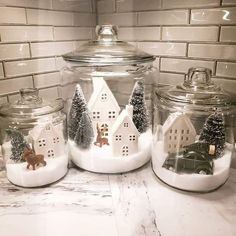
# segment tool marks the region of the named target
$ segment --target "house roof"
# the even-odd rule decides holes
[[[35,127],[35,128],[30,131],[29,130],[29,134],[33,139],[34,140],[39,140],[37,139],[41,138],[41,136],[43,132],[46,128],[46,126],[50,125],[49,126],[51,127],[51,131],[49,132],[52,132],[56,134],[59,134],[56,128],[53,128],[55,127],[51,124],[47,124],[43,126],[39,125]]]
[[[138,136],[139,134],[139,132],[133,122],[131,117],[129,115],[126,109],[124,109],[118,117],[113,126],[112,125],[111,133],[114,134],[118,131],[123,124],[124,120],[129,123],[129,128],[133,130],[134,130],[134,131]]]
[[[93,93],[88,103],[88,106],[89,110],[92,110],[98,100],[99,95],[101,94],[104,89],[107,92],[108,96],[111,100],[115,107],[117,111],[120,111],[120,108],[113,94],[105,81],[102,77],[97,77],[93,78]]]
[[[182,113],[177,112],[172,114],[167,118],[167,119],[163,126],[163,134],[164,134],[169,131],[178,120],[182,119],[184,120],[187,127],[196,135],[196,131],[191,121],[187,115]]]

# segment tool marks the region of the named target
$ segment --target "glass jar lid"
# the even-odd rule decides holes
[[[200,67],[198,68],[190,68],[187,75],[185,77],[184,83],[181,85],[173,86],[167,89],[160,89],[156,94],[161,97],[170,101],[176,102],[193,104],[200,105],[206,105],[225,106],[230,105],[230,96],[223,91],[222,89],[212,82],[211,78],[212,74],[211,70],[207,68]]]
[[[33,88],[23,88],[25,89],[20,89],[20,99],[17,101],[13,103],[9,103],[3,104],[0,108],[0,116],[12,118],[30,119],[49,114],[56,112],[64,108],[63,101],[59,99],[52,101],[48,101],[44,100],[38,96],[38,90]]]
[[[94,41],[90,41],[84,44],[76,50],[67,54],[63,55],[64,60],[73,62],[82,63],[87,66],[94,65],[123,65],[139,63],[151,62],[155,60],[155,56],[149,54],[137,49],[131,44],[127,43],[123,41],[119,41],[117,37],[117,27],[112,25],[103,25],[101,26],[97,26],[96,29],[97,39]]]

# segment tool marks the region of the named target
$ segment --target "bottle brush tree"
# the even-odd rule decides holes
[[[23,157],[24,151],[25,148],[30,149],[30,147],[29,145],[24,138],[23,134],[18,130],[16,129],[10,128],[6,130],[7,135],[11,138],[11,155],[10,159],[11,159],[16,162],[20,162],[24,161]]]
[[[82,113],[78,128],[76,133],[74,141],[79,147],[83,149],[87,149],[91,146],[94,136],[93,128],[92,126],[92,122],[89,115],[87,110]]]
[[[143,82],[139,81],[135,84],[133,91],[129,100],[129,104],[133,106],[133,121],[136,127],[140,133],[144,133],[147,130],[148,126],[148,118],[147,109],[145,101],[144,87]]]
[[[72,99],[72,104],[69,112],[68,121],[68,134],[70,139],[74,140],[79,124],[82,115],[83,114],[81,113],[88,109],[87,108],[86,99],[85,101],[84,95],[80,86],[81,85],[77,85],[76,88],[74,95]]]
[[[204,125],[202,130],[200,134],[199,140],[205,142],[210,145],[215,145],[216,158],[217,157],[221,156],[225,146],[225,126],[224,121],[223,114],[218,112],[215,112],[207,118]]]

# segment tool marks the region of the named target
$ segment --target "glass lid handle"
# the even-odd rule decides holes
[[[20,97],[21,97],[19,101],[17,103],[22,105],[29,104],[34,104],[41,103],[42,101],[42,100],[38,95],[38,89],[34,88],[22,88],[24,89],[20,89]]]
[[[98,41],[117,41],[117,26],[113,25],[99,25],[97,26],[96,27],[96,32]]]
[[[188,74],[185,77],[184,81],[183,86],[187,88],[203,89],[207,89],[211,88],[215,86],[213,82],[211,80],[212,73],[211,69],[202,67],[193,67],[188,70]]]

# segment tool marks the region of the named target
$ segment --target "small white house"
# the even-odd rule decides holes
[[[38,126],[33,129],[29,133],[30,138],[33,140],[33,147],[35,151],[36,154],[40,154],[44,155],[45,158],[52,158],[64,155],[65,151],[64,149],[65,143],[65,142],[61,125],[54,126],[50,123],[42,127]]]
[[[92,122],[94,131],[96,132],[97,123],[104,134],[104,136],[109,136],[110,130],[112,126],[116,120],[119,114],[120,110],[120,108],[114,96],[104,79],[100,77],[97,77],[93,78],[93,93],[88,103],[88,108],[90,112]]]
[[[113,155],[116,156],[128,156],[138,152],[138,143],[139,133],[137,129],[132,120],[133,112],[133,106],[127,104],[126,109],[124,109],[120,114],[112,128],[112,133],[111,131],[112,137],[112,147]]]
[[[165,152],[174,153],[174,152],[178,152],[182,150],[184,146],[191,144],[195,142],[196,132],[196,131],[192,123],[189,118],[186,114],[176,113],[174,113],[169,116],[164,124],[162,129],[163,133],[164,147]]]

